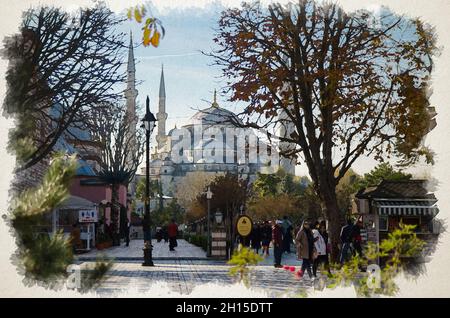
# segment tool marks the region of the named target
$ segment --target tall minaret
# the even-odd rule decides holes
[[[277,127],[278,125],[278,136],[282,138],[291,138],[291,134],[295,132],[295,125],[294,125],[284,109],[281,109],[278,114]],[[296,160],[282,156],[280,156],[280,166],[287,174],[295,175],[295,168]],[[279,145],[280,151],[285,152],[290,152],[296,149],[296,144],[284,141],[280,141]],[[289,84],[285,83],[282,88],[282,90],[287,90]],[[289,59],[285,56],[285,62],[288,66],[290,63]],[[292,111],[292,104],[287,107]]]
[[[162,66],[160,82],[159,95],[159,106],[157,116],[157,121],[158,133],[156,138],[158,145],[158,149],[162,149],[165,146],[167,137],[166,134],[166,120],[168,116],[166,112],[166,99],[165,88],[164,75],[163,66]]]
[[[215,108],[219,108],[219,106],[217,102],[217,93],[215,88],[214,92],[213,103],[210,105]]]
[[[128,118],[131,122],[130,121],[130,126],[129,133],[131,138],[135,138],[136,134],[136,126],[137,122],[136,109],[136,99],[138,92],[135,87],[135,64],[133,48],[132,35],[130,31],[130,40],[128,56],[127,73],[127,87],[125,91],[126,103],[126,110]],[[130,150],[130,155],[132,152]]]
[[[290,119],[284,110],[281,110],[278,115],[278,137],[291,138],[292,133],[296,131]],[[295,168],[294,159],[286,158],[284,156],[280,156],[280,166],[287,174],[295,175]],[[280,141],[279,145],[280,151],[288,152],[295,149],[295,144],[288,142],[284,141]]]

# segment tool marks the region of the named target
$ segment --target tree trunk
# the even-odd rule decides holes
[[[339,254],[340,234],[341,226],[343,225],[343,221],[339,210],[336,196],[334,191],[328,191],[330,192],[323,196],[323,202],[325,210],[325,215],[328,221],[328,226],[329,240],[331,243],[331,262],[338,262],[339,258]]]
[[[113,238],[113,245],[115,246],[120,245],[119,234],[119,215],[120,211],[118,209],[118,185],[116,184],[112,184],[111,189],[112,189],[111,200],[111,225]]]

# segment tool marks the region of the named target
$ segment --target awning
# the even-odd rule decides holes
[[[439,210],[436,204],[436,200],[374,200],[374,205],[379,215],[387,215],[410,216],[431,216],[433,217],[438,214]]]
[[[70,195],[58,208],[61,210],[66,210],[90,209],[94,209],[96,208],[96,204],[88,200],[78,196]]]

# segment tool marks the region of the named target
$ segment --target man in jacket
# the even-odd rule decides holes
[[[272,235],[272,240],[274,248],[274,268],[278,268],[282,267],[281,262],[283,251],[283,237],[281,227],[280,225],[282,222],[278,220],[274,221],[273,220]]]
[[[350,245],[352,241],[353,225],[352,219],[348,219],[347,221],[347,225],[343,226],[341,230],[340,237],[341,243],[342,245],[340,259],[340,263],[343,264],[347,260],[351,247]]]
[[[171,251],[175,251],[174,249],[177,245],[177,240],[176,240],[178,232],[178,227],[173,218],[168,226],[169,247],[170,252]]]
[[[292,223],[289,221],[287,216],[284,216],[281,226],[282,230],[283,238],[283,252],[291,253],[290,248],[292,240],[292,234],[291,236],[292,227]]]
[[[358,220],[353,228],[352,235],[352,242],[355,250],[357,254],[361,257],[362,255],[362,242],[361,229],[363,228],[363,224],[361,220]]]

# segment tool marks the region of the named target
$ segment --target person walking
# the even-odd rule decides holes
[[[329,263],[327,249],[328,234],[326,232],[326,228],[324,223],[318,224],[318,228],[313,229],[312,232],[314,240],[314,245],[317,256],[313,261],[313,276],[317,278],[317,270],[319,265],[323,264],[328,273],[331,274],[329,266]]]
[[[157,227],[156,229],[156,233],[155,236],[158,243],[160,243],[162,240],[163,236],[162,229],[161,227]]]
[[[79,222],[78,221],[72,225],[72,229],[70,234],[72,247],[73,254],[76,254],[78,250],[79,248],[80,250],[82,246],[81,235],[81,231],[79,226]]]
[[[262,251],[263,255],[268,256],[269,256],[269,249],[270,243],[272,236],[272,229],[268,221],[265,221],[262,227],[261,232]]]
[[[363,227],[363,222],[360,220],[358,220],[352,230],[352,241],[355,252],[361,257],[362,255],[362,241],[361,230]]]
[[[126,245],[126,247],[129,247],[130,237],[130,230],[131,224],[129,219],[127,217],[126,223],[124,229],[124,233]]]
[[[290,246],[291,248],[292,236],[292,224],[286,215],[285,217],[284,215],[283,220],[281,225],[283,233],[283,252],[290,253],[291,253]]]
[[[324,239],[326,246],[327,263],[329,267],[329,261],[332,248],[331,247],[331,243],[329,239],[329,235],[327,231],[327,225],[325,220],[324,220],[320,222],[320,225],[319,230],[321,234]]]
[[[251,239],[250,236],[242,237],[244,236],[238,235],[236,237],[237,244],[241,244],[242,246],[247,248],[250,247],[250,243]]]
[[[259,254],[259,250],[261,249],[261,227],[259,223],[256,223],[253,228],[251,234],[251,246],[253,250],[254,250],[256,254]]]
[[[353,223],[351,219],[348,219],[346,225],[341,228],[340,238],[341,244],[341,249],[340,260],[341,266],[348,259],[348,255],[351,249],[351,245],[353,229]]]
[[[282,230],[280,225],[282,222],[278,220],[274,221],[273,220],[272,235],[272,239],[274,250],[274,268],[278,268],[282,267],[281,263],[283,251],[283,241]]]
[[[164,243],[168,243],[169,239],[168,231],[168,227],[166,224],[162,229],[162,234],[164,241]]]
[[[314,245],[312,233],[310,229],[310,224],[308,221],[304,221],[301,227],[296,236],[295,240],[297,244],[297,249],[298,259],[302,259],[301,274],[302,277],[306,269],[309,276],[312,280],[313,276],[311,269],[311,260],[313,256],[313,245]]]
[[[168,226],[168,231],[167,229],[169,241],[169,250],[171,251],[175,251],[175,249],[173,248],[177,247],[177,241],[178,227],[173,218]]]

